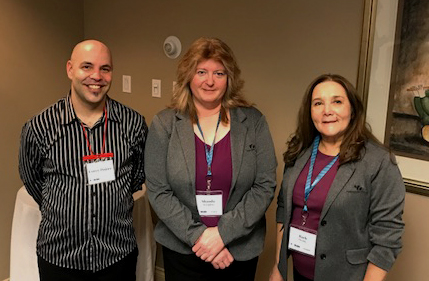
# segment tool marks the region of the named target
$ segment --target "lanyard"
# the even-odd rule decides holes
[[[318,148],[320,140],[320,136],[318,134],[315,139],[313,144],[313,148],[311,156],[310,165],[305,186],[305,198],[303,211],[306,212],[308,211],[307,204],[308,197],[315,186],[331,168],[339,157],[338,155],[327,165],[325,166],[312,183],[311,184],[311,179]]]
[[[88,157],[92,159],[92,158],[96,159],[98,158],[105,157],[104,152],[105,147],[105,143],[107,127],[107,119],[108,121],[107,111],[106,107],[104,107],[105,119],[105,123],[103,135],[103,142],[101,152],[102,153],[98,155],[94,155],[88,138],[87,135],[85,128],[82,122],[81,121],[81,126],[82,126],[85,138],[87,142],[88,147],[91,154],[91,157]],[[86,158],[88,158],[87,156]]]
[[[197,125],[202,137],[203,138],[205,151],[207,164],[207,177],[206,175],[207,183],[207,189],[210,190],[212,177],[211,164],[212,166],[213,156],[214,146],[217,132],[220,122],[221,118],[221,114],[219,111],[219,115],[216,127],[215,133],[212,144],[209,150],[205,141],[204,135],[198,120],[197,118]]]

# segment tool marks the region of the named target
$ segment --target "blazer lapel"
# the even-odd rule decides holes
[[[182,149],[185,160],[184,164],[187,168],[190,180],[192,184],[192,190],[195,191],[195,174],[196,170],[195,165],[195,143],[193,127],[191,122],[189,118],[178,113],[175,114],[178,119],[176,123],[176,130],[180,141],[180,145]]]
[[[230,109],[230,128],[231,146],[232,168],[233,172],[232,179],[230,194],[232,193],[236,183],[241,166],[242,162],[242,158],[244,149],[245,140],[247,137],[247,133],[248,129],[245,121],[247,117],[238,107],[234,109]]]
[[[353,174],[355,170],[355,164],[353,163],[346,163],[348,164],[341,165],[338,170],[334,180],[330,188],[327,196],[325,202],[321,215],[321,219],[325,217],[329,209],[336,198],[341,191],[349,180]]]

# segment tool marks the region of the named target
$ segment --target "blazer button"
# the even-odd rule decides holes
[[[324,220],[321,221],[321,226],[324,226],[328,223]]]
[[[320,257],[323,261],[324,260],[326,259],[326,255],[325,254],[321,254]]]

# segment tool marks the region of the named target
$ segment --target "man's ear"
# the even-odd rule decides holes
[[[72,79],[72,64],[71,60],[68,60],[66,64],[66,68],[67,76],[70,78],[68,79]]]

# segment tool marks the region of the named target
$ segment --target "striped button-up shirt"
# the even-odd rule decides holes
[[[19,169],[21,178],[29,193],[39,205],[42,216],[37,243],[37,254],[45,260],[57,266],[81,270],[97,271],[112,265],[126,256],[137,246],[132,223],[133,193],[141,188],[144,178],[144,146],[148,128],[142,115],[114,100],[107,98],[107,127],[104,152],[113,153],[114,181],[88,185],[83,157],[91,154],[88,146],[87,138],[94,154],[101,154],[106,118],[105,113],[92,128],[86,127],[87,140],[84,133],[81,121],[76,117],[69,95],[34,117],[23,126],[19,158]]]

